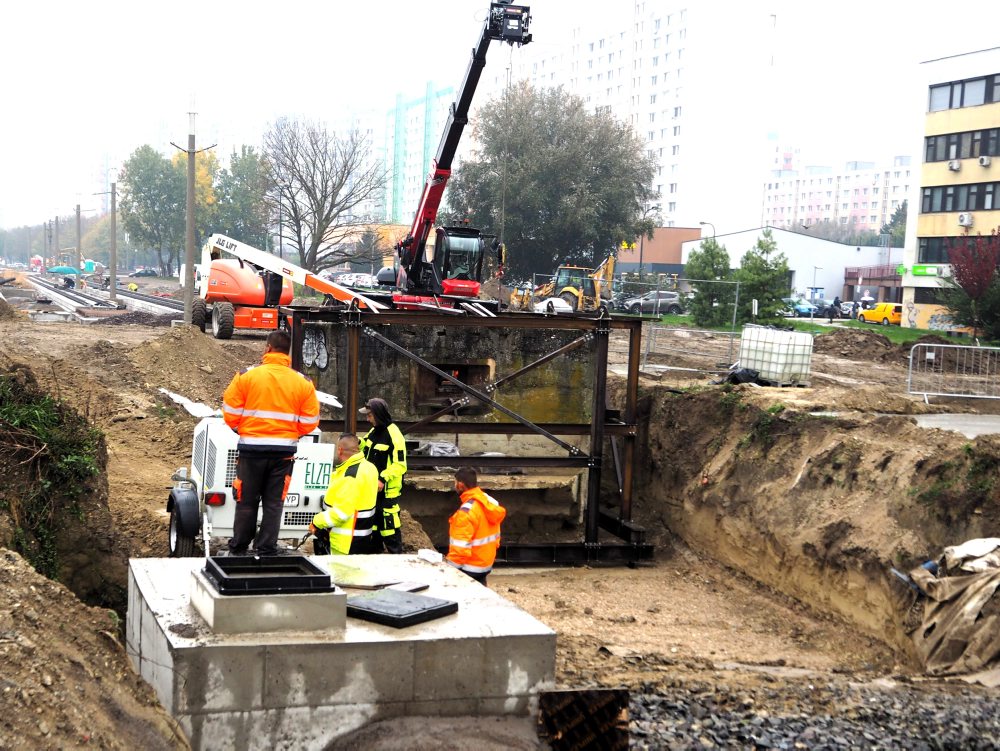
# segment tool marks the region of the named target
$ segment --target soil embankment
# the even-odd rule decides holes
[[[906,415],[928,409],[918,400],[873,384],[853,389],[763,389],[749,385],[702,388],[679,393],[670,386],[648,383],[641,394],[637,518],[655,535],[670,530],[691,546],[814,608],[843,615],[862,629],[905,651],[910,647],[904,624],[910,592],[888,573],[891,566],[906,570],[939,553],[942,548],[971,538],[994,535],[1000,522],[1000,504],[991,469],[1000,461],[1000,439],[989,435],[971,441],[954,432],[921,429]]]

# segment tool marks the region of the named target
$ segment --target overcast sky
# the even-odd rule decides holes
[[[135,2],[37,0],[5,4],[0,42],[0,141],[4,146],[0,184],[0,226],[10,227],[70,214],[78,202],[86,209],[98,206],[94,179],[106,157],[117,163],[144,142],[166,151],[170,140],[185,144],[190,110],[198,111],[198,134],[249,134],[244,140],[257,143],[266,124],[284,115],[329,118],[349,109],[387,111],[397,92],[419,94],[428,80],[457,87],[485,17],[487,0],[366,0],[362,2],[303,0],[263,3],[256,0],[178,0],[164,5]],[[807,152],[835,159],[877,158],[913,147],[910,132],[893,145],[917,60],[997,45],[999,4],[976,1],[953,6],[900,0],[690,0],[719,5],[718,20],[724,24],[727,2],[759,2],[777,13],[783,143],[793,138]],[[620,28],[609,8],[629,8],[629,0],[533,0],[533,44],[558,46],[572,27],[598,19]],[[720,50],[720,65],[739,65]]]

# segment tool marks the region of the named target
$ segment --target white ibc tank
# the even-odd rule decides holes
[[[752,325],[745,325],[741,336],[739,362],[740,367],[758,371],[760,379],[779,385],[808,385],[810,379],[811,359],[813,346],[813,335],[805,332],[787,331]]]

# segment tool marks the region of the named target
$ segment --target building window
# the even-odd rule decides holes
[[[937,287],[918,287],[914,289],[914,303],[918,304],[941,305],[945,305],[942,294],[942,290]]]
[[[672,212],[676,211],[676,202],[669,202],[668,205],[668,211]]]
[[[921,213],[954,212],[962,212],[982,210],[993,210],[995,203],[995,199],[1000,183],[994,182],[949,186],[930,186],[922,188],[921,195]],[[894,200],[893,208],[898,204]]]
[[[680,149],[679,145],[674,144],[671,148],[672,156],[673,154],[675,156],[679,154],[679,149]]]
[[[670,184],[669,185],[669,192],[672,193],[676,193],[677,191],[677,183],[672,183]]]
[[[1000,101],[1000,85],[998,85],[998,75],[981,77],[931,86],[929,92],[928,110],[932,112],[980,105]]]
[[[675,137],[680,135],[681,126],[674,126],[673,129],[673,134]]]
[[[917,262],[927,264],[949,264],[948,247],[961,240],[961,237],[930,237],[928,238],[918,238],[918,247]]]

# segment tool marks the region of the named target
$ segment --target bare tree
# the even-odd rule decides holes
[[[264,146],[272,189],[269,198],[275,211],[280,211],[283,235],[297,252],[300,265],[316,273],[350,259],[354,254],[355,239],[372,218],[362,213],[366,204],[380,194],[384,187],[385,175],[382,166],[372,159],[367,138],[355,130],[340,138],[321,124],[281,119],[265,133]]]

